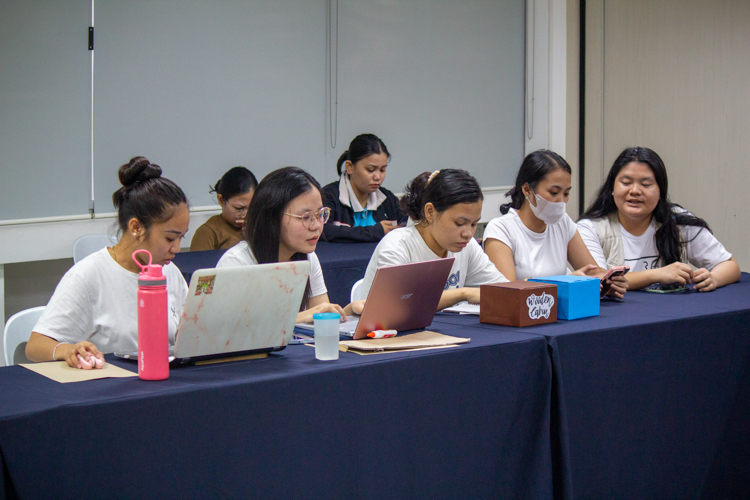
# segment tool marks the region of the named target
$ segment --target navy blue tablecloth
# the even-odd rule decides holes
[[[167,381],[145,382],[138,379],[108,379],[61,385],[19,366],[0,368],[0,461],[3,470],[0,495],[9,498],[69,498],[87,496],[102,498],[546,498],[552,497],[550,422],[551,367],[544,338],[517,332],[489,331],[475,328],[469,344],[447,349],[364,356],[345,352],[337,362],[315,361],[313,347],[296,345],[261,360],[174,369]],[[461,334],[463,328],[435,323],[431,329],[448,334]],[[108,361],[134,369],[135,365],[107,356]]]
[[[602,301],[601,316],[520,329],[479,324],[478,318],[439,314],[435,321],[468,329],[483,328],[493,331],[513,331],[542,336],[548,341],[553,369],[552,419],[556,497],[565,498],[750,498],[750,426],[746,423],[750,410],[750,276],[743,272],[740,282],[709,293],[656,294],[645,292],[628,292],[624,301]]]
[[[316,254],[320,261],[328,291],[329,301],[344,306],[350,302],[350,292],[353,285],[356,281],[364,277],[365,271],[377,243],[333,243],[319,242],[316,248]],[[188,283],[193,273],[198,269],[213,268],[226,250],[210,250],[206,251],[184,252],[177,254],[173,261],[180,270]]]

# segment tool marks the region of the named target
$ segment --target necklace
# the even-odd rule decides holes
[[[116,250],[115,249],[116,246],[114,244],[111,248],[113,259],[114,257],[115,262],[117,262]]]

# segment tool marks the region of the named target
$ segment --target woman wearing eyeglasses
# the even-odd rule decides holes
[[[323,207],[319,183],[308,173],[297,167],[286,167],[270,173],[259,183],[249,207],[244,228],[244,240],[227,251],[217,263],[217,267],[227,267],[279,262],[297,261],[307,259],[310,263],[310,276],[297,322],[312,322],[312,314],[322,312],[338,312],[344,321],[347,315],[352,313],[351,305],[344,308],[329,301],[320,263],[314,251],[330,213],[330,208]]]

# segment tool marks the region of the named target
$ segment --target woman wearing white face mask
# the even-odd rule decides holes
[[[566,204],[571,188],[571,168],[564,159],[552,151],[540,150],[527,155],[519,170],[514,187],[506,194],[511,197],[511,203],[502,206],[500,210],[505,215],[491,220],[484,232],[484,248],[490,259],[502,274],[511,280],[566,274],[568,261],[575,270],[574,274],[601,277],[606,271],[597,265],[576,229],[576,225],[565,212]],[[611,279],[612,288],[609,295],[621,298],[627,289],[627,282],[622,276]]]

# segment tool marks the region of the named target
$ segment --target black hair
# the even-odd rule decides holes
[[[337,172],[340,177],[343,172],[342,165],[348,160],[354,163],[370,155],[385,153],[389,161],[391,156],[382,140],[373,134],[361,134],[354,138],[351,142],[347,151],[344,151],[337,162]]]
[[[613,164],[605,181],[596,193],[594,200],[580,219],[597,219],[607,217],[618,210],[614,200],[613,193],[615,181],[622,168],[632,162],[639,162],[647,165],[653,173],[660,192],[660,200],[651,215],[662,225],[656,232],[655,239],[660,265],[665,266],[681,260],[682,248],[686,242],[680,241],[679,226],[696,226],[710,230],[708,224],[702,219],[685,210],[679,205],[670,202],[668,195],[668,180],[665,164],[656,152],[648,148],[640,147],[632,147],[624,150],[617,158]]]
[[[286,207],[293,199],[314,189],[320,191],[321,187],[315,178],[307,172],[297,167],[286,167],[276,170],[265,176],[258,185],[249,206],[244,227],[244,239],[249,245],[256,259],[259,264],[278,262],[281,233],[282,221]],[[306,308],[310,298],[310,283],[308,279],[301,309]],[[297,251],[289,260],[296,261],[306,260],[308,255]]]
[[[119,168],[118,176],[122,186],[112,196],[113,204],[117,211],[117,220],[120,231],[127,232],[129,220],[136,218],[144,227],[147,232],[155,222],[163,222],[168,220],[172,217],[175,207],[183,203],[187,204],[187,199],[182,189],[169,179],[161,177],[162,171],[161,166],[150,163],[148,159],[142,156],[137,156]]]
[[[243,166],[236,166],[227,171],[209,192],[211,193],[215,192],[220,195],[226,201],[235,196],[247,193],[251,191],[257,187],[258,181],[252,172]]]
[[[517,210],[521,208],[525,199],[523,192],[523,186],[528,183],[529,187],[535,191],[539,183],[550,173],[558,169],[562,169],[571,174],[572,172],[570,167],[566,160],[553,151],[542,149],[533,152],[527,155],[523,161],[517,175],[514,187],[505,194],[511,198],[511,202],[500,206],[500,210],[501,214],[506,214],[511,207]]]
[[[424,206],[428,203],[432,203],[436,210],[440,213],[457,204],[466,203],[473,203],[483,200],[483,193],[476,179],[466,171],[457,169],[442,169],[430,180],[431,172],[425,172],[414,178],[405,188],[405,193],[400,200],[400,207],[412,220],[421,221],[424,217]]]

